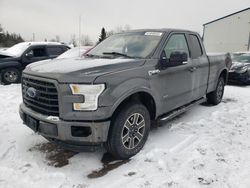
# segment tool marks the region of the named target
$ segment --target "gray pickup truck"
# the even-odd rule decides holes
[[[152,124],[167,121],[185,111],[195,104],[203,102],[206,96],[207,102],[216,105],[221,102],[231,63],[231,58],[227,55],[207,56],[200,37],[197,33],[185,30],[165,29],[149,29],[145,30],[136,30],[110,36],[87,53],[84,58],[62,59],[56,59],[46,63],[35,63],[28,66],[23,72],[22,83],[23,102],[20,106],[20,115],[25,125],[49,140],[71,150],[78,151],[95,150],[99,145],[104,145],[113,156],[119,159],[127,159],[139,152],[145,144]]]

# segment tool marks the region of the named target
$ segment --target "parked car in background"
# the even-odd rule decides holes
[[[233,58],[233,61],[232,66],[229,72],[229,81],[231,82],[235,82],[245,84],[250,84],[250,53],[244,53],[244,54]]]
[[[244,54],[250,53],[249,51],[238,51],[240,52],[236,52],[230,53],[232,59],[233,59]]]
[[[84,55],[84,53],[87,53],[91,48],[92,50],[93,46],[83,46],[79,47],[76,47],[69,50],[58,56],[56,59],[72,58],[76,57],[80,57]]]
[[[207,98],[208,103],[216,105],[221,102],[224,91],[224,86],[227,82],[228,72],[231,65],[231,57],[227,54],[211,56],[207,55],[200,37],[197,33],[185,30],[163,29],[130,31],[110,36],[88,52],[84,58],[59,59],[43,64],[32,64],[23,71],[22,86],[23,102],[20,106],[20,115],[25,125],[49,140],[71,150],[79,151],[94,150],[100,145],[104,144],[109,152],[117,159],[128,159],[140,151],[146,142],[152,122],[164,122],[184,112],[196,104],[203,102]]]
[[[0,79],[3,84],[7,84],[16,83],[20,82],[22,70],[29,64],[37,61],[54,58],[68,50],[69,48],[67,45],[59,43],[53,42],[24,42],[17,44],[3,51],[0,51]]]

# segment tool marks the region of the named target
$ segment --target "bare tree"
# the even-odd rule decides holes
[[[113,29],[109,31],[107,31],[107,37],[108,37],[116,33],[120,33],[131,30],[131,27],[127,24],[124,26],[116,26],[116,27],[113,31]]]
[[[58,35],[55,36],[56,40],[55,38],[56,42],[60,42],[60,36]]]
[[[124,27],[124,31],[128,31],[131,30],[130,24],[129,26],[127,23]]]
[[[89,35],[82,35],[81,40],[81,45],[84,46],[92,46],[93,44],[93,43],[90,38]]]
[[[115,31],[115,33],[119,33],[123,32],[123,27],[121,26],[116,26]]]
[[[52,42],[56,42],[56,39],[53,38],[48,41]]]
[[[71,34],[71,38],[69,43],[73,45],[74,47],[77,46],[76,39],[76,37],[74,33],[72,36]]]
[[[114,34],[116,32],[113,30],[109,30],[111,31],[107,31],[106,36],[107,34],[107,38],[108,37]]]

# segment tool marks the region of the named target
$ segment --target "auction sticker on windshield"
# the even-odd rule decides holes
[[[161,36],[162,34],[162,32],[146,32],[145,35],[150,36]]]

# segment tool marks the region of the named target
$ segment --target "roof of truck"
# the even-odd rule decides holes
[[[27,45],[66,45],[59,42],[22,42],[22,44]]]
[[[159,31],[163,32],[176,31],[190,31],[188,30],[182,29],[168,28],[161,28],[157,29],[143,29],[129,30],[130,31],[136,31],[134,32],[141,31]]]
[[[173,32],[171,31],[180,32],[193,32],[193,31],[181,29],[169,28],[161,28],[157,29],[144,29],[130,30],[126,32]]]

